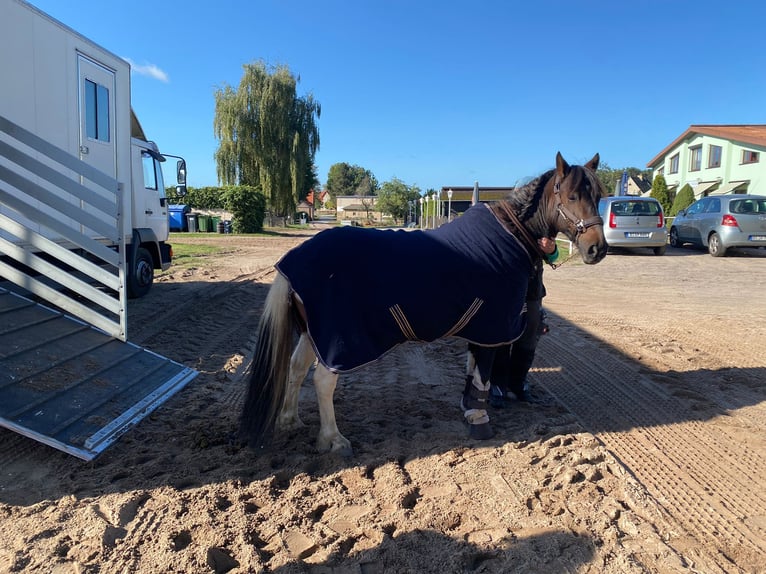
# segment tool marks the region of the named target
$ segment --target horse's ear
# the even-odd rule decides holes
[[[598,153],[596,153],[594,157],[586,164],[585,163],[585,167],[591,169],[592,171],[596,171],[598,167],[600,161],[600,157]]]
[[[562,179],[568,174],[570,170],[570,166],[564,159],[560,152],[557,152],[556,161],[556,172],[560,179]]]

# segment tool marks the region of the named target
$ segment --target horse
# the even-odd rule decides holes
[[[258,337],[252,360],[250,379],[240,419],[239,436],[255,449],[269,445],[275,431],[284,432],[304,426],[298,415],[299,389],[311,366],[317,362],[313,377],[321,422],[315,448],[348,456],[353,454],[350,441],[339,432],[332,399],[339,375],[366,366],[406,341],[429,342],[453,336],[470,342],[467,365],[469,375],[461,404],[472,438],[487,439],[493,435],[486,410],[494,348],[511,343],[523,333],[525,322],[525,296],[530,272],[543,256],[536,240],[563,233],[576,245],[584,264],[597,264],[608,252],[597,204],[605,191],[595,174],[599,161],[598,153],[583,166],[569,165],[559,151],[554,168],[494,204],[477,203],[449,223],[432,230],[379,230],[344,225],[323,231],[286,253],[275,266],[279,272],[268,292],[258,329]]]

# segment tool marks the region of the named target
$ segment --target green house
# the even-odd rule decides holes
[[[646,164],[651,169],[654,177],[659,174],[663,175],[670,190],[675,192],[688,183],[694,191],[696,199],[708,195],[718,195],[734,193],[748,193],[766,195],[766,125],[692,125]]]

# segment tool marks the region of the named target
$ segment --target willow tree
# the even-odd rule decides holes
[[[267,199],[270,209],[281,215],[292,214],[300,197],[304,197],[311,182],[307,181],[320,142],[316,121],[321,113],[321,106],[310,94],[305,97],[297,97],[296,88],[299,81],[286,66],[269,67],[263,61],[244,65],[244,72],[238,88],[225,86],[215,92],[214,133],[219,142],[215,157],[219,182],[225,185],[249,185],[259,187]]]

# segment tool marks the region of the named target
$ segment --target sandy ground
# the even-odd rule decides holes
[[[335,401],[339,425],[356,450],[352,460],[317,454],[313,446],[319,422],[311,382],[304,383],[301,413],[305,431],[278,438],[271,451],[256,453],[233,440],[256,326],[277,257],[315,232],[311,230],[267,237],[201,236],[193,241],[225,245],[225,253],[163,274],[148,297],[130,303],[129,326],[132,341],[200,370],[199,377],[90,464],[0,429],[0,572],[92,573],[253,572],[336,574],[507,572],[712,573],[766,572],[766,251],[715,259],[701,251],[669,249],[666,255],[612,253],[595,268],[574,260],[545,274],[551,333],[543,338],[531,377],[536,402],[490,412],[497,437],[485,442],[470,441],[458,407],[463,381],[465,343],[456,340],[402,346],[375,365],[341,378]]]

